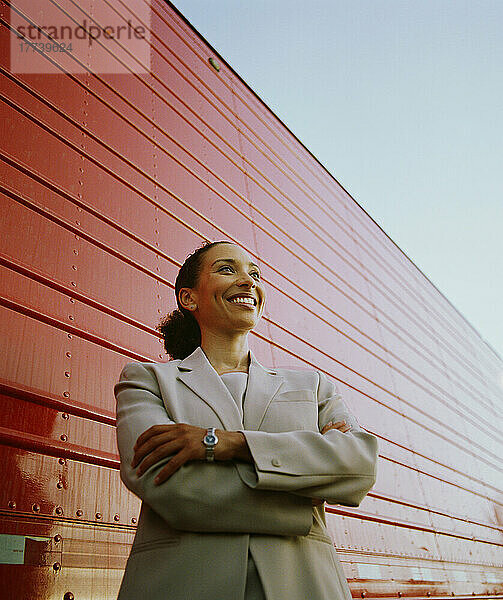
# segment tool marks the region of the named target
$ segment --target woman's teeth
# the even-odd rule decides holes
[[[242,303],[254,306],[255,304],[254,300],[251,298],[237,298],[229,300],[229,302],[238,303]]]

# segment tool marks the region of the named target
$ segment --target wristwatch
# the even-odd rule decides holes
[[[205,436],[203,442],[206,447],[206,461],[210,462],[214,461],[214,450],[216,445],[218,441],[218,437],[216,436],[214,427],[209,427]]]

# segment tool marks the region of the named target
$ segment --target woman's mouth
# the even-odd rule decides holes
[[[235,297],[230,299],[227,301],[238,306],[247,307],[254,309],[256,304],[256,300],[252,298],[248,297]]]

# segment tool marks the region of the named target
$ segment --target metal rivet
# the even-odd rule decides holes
[[[137,519],[133,517],[132,519],[131,517],[131,522],[132,524],[136,524],[137,520]]]
[[[68,436],[66,434],[62,434],[60,437],[61,440],[66,442],[68,440]]]
[[[64,391],[66,392],[63,392],[63,396],[67,398],[70,397],[70,393],[68,391]]]
[[[65,353],[68,358],[71,358],[71,352],[68,351]],[[71,298],[70,301],[72,300]]]
[[[76,265],[72,265],[72,270],[76,271],[78,269]]]
[[[114,515],[114,520],[117,521],[119,521],[120,520],[120,516],[117,514]]]
[[[57,562],[53,564],[53,570],[57,572],[58,571],[61,569],[61,564],[58,562]]]
[[[79,508],[76,512],[76,516],[81,517],[83,515],[83,511],[80,509]]]
[[[16,507],[16,502],[12,500],[11,499],[8,503],[8,508],[13,509],[17,508]]]
[[[367,592],[366,591],[362,591],[361,593],[361,597],[364,598],[367,596]]]
[[[66,592],[63,597],[63,600],[74,600],[74,596],[72,592]]]
[[[213,68],[218,72],[220,71],[220,67],[218,63],[214,58],[210,57],[208,60],[208,61]]]
[[[97,520],[98,519],[102,519],[102,514],[98,512],[97,512],[95,516]]]
[[[70,373],[69,371],[65,371],[65,377],[69,378],[70,377]]]
[[[57,506],[55,509],[56,514],[61,516],[62,514],[63,516],[63,508],[61,506]]]
[[[67,413],[62,413],[62,418],[66,420],[69,419],[69,414]]]
[[[73,315],[69,315],[69,320],[73,321],[74,320],[74,316]]]
[[[60,481],[57,482],[57,487],[58,489],[62,489],[63,487],[63,483]]]
[[[61,542],[62,538],[63,537],[59,534],[56,534],[54,537],[54,541],[57,543]]]
[[[68,333],[67,336],[69,339],[73,339],[71,338],[73,337],[71,333]]]
[[[71,281],[71,285],[74,287],[78,286],[77,285],[75,281]]]
[[[39,504],[36,503],[32,505],[32,511],[35,512],[40,512],[41,508]]]

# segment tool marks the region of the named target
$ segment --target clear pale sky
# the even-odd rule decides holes
[[[178,9],[321,162],[503,359],[503,35],[503,0],[263,0],[173,0]]]

